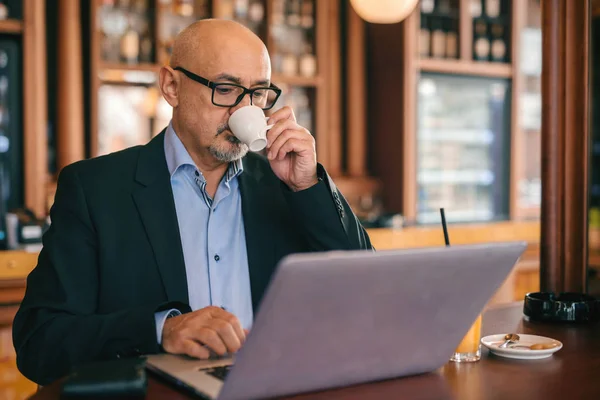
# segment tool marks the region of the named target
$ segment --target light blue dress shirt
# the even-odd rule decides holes
[[[213,199],[206,193],[206,181],[170,124],[165,132],[164,147],[167,164],[170,175],[184,258],[190,306],[194,311],[211,305],[221,307],[235,315],[240,321],[243,328],[250,329],[253,318],[250,284],[242,206],[238,177],[243,171],[241,160],[230,163],[228,170],[221,181]],[[161,344],[163,323],[172,310],[155,313],[158,344]]]

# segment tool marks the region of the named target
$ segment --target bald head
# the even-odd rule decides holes
[[[270,64],[268,53],[266,47],[260,38],[249,29],[235,21],[215,19],[206,19],[195,22],[186,28],[175,38],[170,65],[172,67],[182,66],[188,69],[204,70],[211,69],[219,64],[223,64],[222,68],[233,62],[249,63],[253,61],[266,62]],[[243,55],[246,59],[231,59],[237,55]]]
[[[173,108],[172,126],[197,165],[207,162],[217,165],[243,157],[248,147],[235,138],[228,128],[228,121],[231,114],[241,107],[251,104],[253,94],[246,93],[238,99],[238,103],[230,106],[213,102],[216,87],[209,87],[193,75],[199,76],[214,83],[222,84],[218,93],[222,93],[233,88],[224,84],[235,84],[249,89],[269,86],[271,77],[270,59],[264,43],[250,30],[239,23],[227,20],[210,19],[196,22],[186,28],[176,37],[169,66],[161,68],[159,82],[162,95]]]

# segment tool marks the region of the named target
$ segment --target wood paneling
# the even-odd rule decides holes
[[[47,124],[46,81],[45,4],[45,0],[23,0],[23,96],[24,100],[23,117],[24,169],[25,193],[25,206],[41,217],[46,215],[47,151]]]
[[[355,177],[360,177],[367,175],[366,164],[366,105],[364,101],[357,101],[357,99],[366,99],[366,91],[365,38],[365,24],[352,7],[348,7],[348,30],[347,75],[346,89],[347,119],[348,175]]]
[[[99,104],[98,95],[101,83],[99,78],[101,58],[100,27],[98,26],[99,20],[97,13],[97,9],[100,5],[99,0],[90,0],[92,4],[89,8],[90,10],[90,50],[87,56],[90,57],[90,79],[89,86],[90,98],[89,102],[90,106],[89,119],[89,154],[92,158],[98,154],[98,134],[99,118],[98,114]]]
[[[511,64],[486,62],[479,62],[475,63],[467,61],[458,60],[440,59],[427,58],[425,59],[417,59],[418,67],[421,71],[449,74],[459,74],[473,76],[491,77],[510,78],[513,73]]]
[[[566,0],[547,0],[543,3],[542,12],[543,68],[542,73],[542,194],[541,247],[541,289],[547,291],[585,291],[587,240],[587,181],[589,129],[588,124],[588,95],[589,15],[590,5],[589,0],[572,1]]]
[[[326,76],[326,84],[319,92],[328,103],[325,108],[321,106],[316,111],[319,116],[327,121],[326,131],[316,131],[317,137],[325,137],[328,143],[326,166],[330,174],[335,177],[343,174],[342,159],[342,112],[341,91],[342,80],[341,73],[341,39],[339,17],[341,4],[337,1],[329,1],[324,4],[317,4],[318,12],[326,14],[326,19],[319,20],[316,29],[327,33],[326,38],[321,38],[317,45],[321,47],[323,51],[318,55],[320,76]],[[327,109],[327,115],[320,115]]]
[[[410,221],[415,221],[417,212],[417,89],[419,72],[417,65],[419,23],[420,19],[420,11],[418,7],[403,23],[402,53],[404,53],[402,73],[404,85],[402,92],[402,110],[399,114],[403,115],[402,128],[402,160],[403,164],[402,175],[402,211],[405,218]]]
[[[367,24],[367,57],[369,61],[367,71],[368,83],[367,90],[368,118],[369,122],[367,132],[369,139],[369,167],[374,176],[379,177],[384,188],[383,196],[385,208],[390,211],[397,212],[402,211],[403,181],[402,169],[406,163],[403,159],[403,137],[402,132],[404,117],[408,110],[404,109],[404,85],[401,76],[403,69],[404,52],[398,47],[403,37],[403,28],[401,24]]]
[[[58,25],[58,53],[60,65],[57,69],[58,73],[57,144],[57,161],[59,170],[68,165],[84,158],[84,133],[83,94],[83,84],[81,38],[80,7],[78,1],[66,0],[59,0],[59,17],[61,21]]]
[[[0,33],[13,34],[22,33],[23,29],[23,25],[22,21],[18,20],[9,19],[5,20],[1,20],[0,23]]]
[[[338,2],[316,2],[316,23],[315,27],[316,33],[316,52],[318,63],[318,74],[326,76],[331,79],[340,79],[339,76],[331,76],[331,71],[324,72],[326,68],[325,60],[333,49],[329,48],[329,41],[332,29],[332,25],[336,25],[332,19],[332,3]],[[330,161],[331,139],[328,135],[329,126],[328,121],[329,116],[325,112],[330,104],[331,98],[329,93],[322,87],[316,91],[316,105],[315,110],[316,116],[314,117],[317,157],[327,168]]]

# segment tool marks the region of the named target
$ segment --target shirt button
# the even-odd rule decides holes
[[[197,171],[195,171],[195,175],[198,176],[199,176],[199,172]]]
[[[220,256],[217,254],[214,256],[214,260],[218,262],[220,260]]]

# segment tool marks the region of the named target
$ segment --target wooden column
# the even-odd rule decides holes
[[[542,82],[542,184],[541,251],[541,265],[540,288],[545,291],[569,291],[584,292],[586,288],[587,230],[587,192],[589,123],[588,119],[589,93],[588,65],[589,47],[589,0],[542,0],[542,31],[543,59]]]
[[[347,113],[348,168],[347,173],[353,177],[361,177],[366,175],[366,151],[367,147],[366,138],[366,95],[365,34],[365,24],[352,7],[348,7],[348,25],[347,70],[346,95]]]
[[[509,214],[511,220],[517,220],[524,217],[519,204],[519,182],[526,174],[525,158],[522,150],[526,147],[524,132],[521,128],[521,99],[523,92],[524,76],[521,72],[522,67],[520,54],[522,49],[521,45],[513,45],[511,50],[512,70],[511,105],[511,116],[510,127],[511,131],[510,154],[510,171]],[[523,30],[526,26],[526,19],[528,15],[528,1],[518,0],[513,0],[511,15],[511,43],[516,44],[520,43],[520,37]]]
[[[418,53],[418,36],[420,20],[420,9],[418,8],[402,23],[404,31],[402,43],[403,58],[402,81],[404,85],[402,93],[402,109],[403,117],[402,126],[403,144],[401,149],[403,158],[402,185],[404,186],[402,198],[402,209],[404,217],[409,221],[415,221],[417,213],[417,129],[417,104],[418,100],[417,91],[419,74],[417,69]]]
[[[57,148],[57,161],[59,170],[69,164],[84,158],[84,125],[83,102],[83,86],[81,40],[80,7],[79,1],[67,0],[59,0],[59,15],[60,19],[58,41],[59,64],[58,71],[58,83]]]
[[[459,0],[459,33],[460,46],[459,44],[460,59],[466,61],[471,61],[473,56],[473,19],[471,15],[471,0]],[[524,2],[527,0],[517,0],[516,1]]]
[[[318,62],[318,73],[315,88],[315,103],[313,119],[313,133],[316,137],[316,143],[317,159],[324,164],[330,174],[335,177],[341,175],[341,135],[340,76],[339,69],[340,61],[339,51],[340,47],[339,20],[339,5],[337,1],[315,2],[316,12],[315,33],[316,55]]]
[[[45,4],[45,0],[23,0],[23,7],[23,103],[23,126],[25,198],[25,206],[41,217],[46,214],[47,155],[47,112],[46,93],[47,89],[46,64]]]

